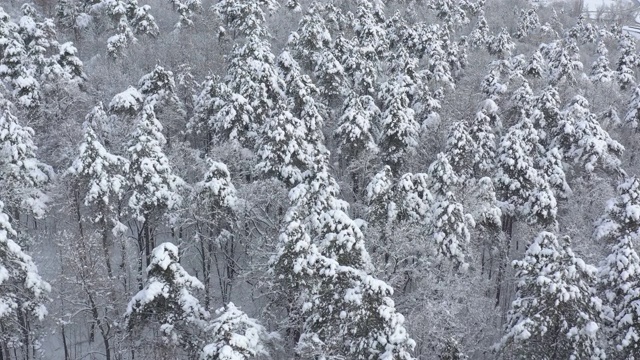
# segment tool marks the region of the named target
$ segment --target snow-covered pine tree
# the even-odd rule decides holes
[[[200,352],[201,346],[198,335],[206,327],[206,321],[210,316],[207,310],[201,306],[197,298],[193,295],[191,291],[203,289],[203,284],[196,278],[188,274],[186,270],[181,266],[178,246],[170,243],[162,243],[153,249],[147,271],[148,276],[143,288],[131,298],[125,313],[125,322],[128,330],[133,331],[151,327],[159,334],[160,339],[152,339],[151,346],[165,346],[168,352],[167,356],[179,354],[181,349],[193,357]]]
[[[640,258],[634,248],[634,240],[637,236],[624,234],[613,243],[609,254],[599,269],[598,278],[600,288],[604,290],[604,297],[606,301],[606,306],[603,311],[609,323],[606,329],[611,337],[612,348],[610,352],[615,358],[634,359],[640,350],[640,319],[638,315],[640,310]]]
[[[417,83],[412,79],[414,68],[410,67],[406,67],[398,69],[399,72],[390,78],[382,87],[384,110],[381,123],[381,137],[379,145],[385,164],[389,165],[395,174],[399,171],[405,160],[405,156],[413,151],[417,144],[419,125],[415,118],[415,112],[411,106],[410,96],[413,94],[412,87]]]
[[[0,77],[5,78],[11,86],[11,90],[12,96],[16,99],[17,105],[29,109],[34,109],[39,105],[41,98],[40,83],[34,76],[35,70],[28,61],[27,52],[21,40],[22,39],[11,39],[5,45],[6,47],[3,55],[0,59],[0,73]]]
[[[609,319],[608,329],[613,339],[617,356],[624,358],[633,358],[640,350],[640,329],[638,323],[638,311],[640,307],[640,259],[634,248],[634,243],[640,236],[640,180],[634,176],[623,180],[618,187],[618,195],[609,201],[605,210],[605,214],[597,221],[594,234],[596,239],[605,240],[611,245],[609,254],[600,267],[598,276],[600,288],[603,292],[607,307],[605,313]]]
[[[532,8],[527,10],[521,9],[519,18],[518,27],[516,32],[514,36],[517,39],[522,39],[528,36],[537,29],[541,26],[538,15],[535,8]]]
[[[247,0],[223,0],[216,4],[213,8],[227,26],[241,35],[247,36],[251,34],[262,36],[267,35],[267,31],[264,25],[265,19],[265,15],[263,7],[270,11],[274,10],[278,4],[272,0],[261,0],[257,1]]]
[[[276,110],[285,97],[284,91],[285,85],[278,73],[275,63],[275,58],[271,51],[269,42],[255,34],[250,34],[243,45],[238,45],[234,48],[227,73],[227,84],[232,92],[240,95],[246,99],[253,110],[253,118],[251,122],[251,132],[257,133],[271,115],[272,111]]]
[[[390,166],[385,165],[383,169],[373,176],[366,189],[366,197],[368,205],[368,218],[371,223],[379,222],[383,224],[389,219],[392,219],[395,211],[396,204],[392,202],[394,197],[393,194],[393,186],[394,182],[393,178],[393,174]]]
[[[469,130],[464,121],[456,121],[450,128],[447,140],[445,153],[453,169],[460,176],[462,183],[474,175],[474,161],[475,157],[481,155],[482,150],[479,149],[477,144],[471,135]]]
[[[132,28],[134,34],[153,38],[159,35],[159,29],[155,21],[155,18],[151,15],[150,10],[151,9],[149,5],[144,5],[140,6],[136,0],[127,0],[127,14],[128,20]]]
[[[595,114],[591,113],[589,109],[589,103],[583,96],[575,95],[570,104],[563,112],[556,131],[556,137],[553,142],[562,150],[567,158],[579,163],[589,177],[594,172],[597,165],[606,171],[617,173],[622,173],[621,163],[619,158],[624,150],[623,146],[618,142],[612,139],[606,130],[601,127]]]
[[[288,310],[294,321],[286,326],[294,326],[299,315],[305,320],[296,352],[302,356],[345,356],[352,359],[386,358],[393,359],[413,359],[410,353],[415,343],[406,335],[403,316],[396,312],[391,296],[393,292],[385,283],[368,275],[372,265],[364,244],[364,235],[356,223],[345,213],[347,204],[336,197],[339,190],[332,177],[326,173],[326,169],[318,168],[315,173],[326,175],[309,177],[307,181],[291,190],[290,195],[293,205],[287,213],[284,230],[281,236],[278,254],[271,262],[277,281],[288,287]],[[313,245],[300,218],[317,234]]]
[[[178,0],[171,0],[174,9],[180,16],[179,20],[174,26],[175,30],[179,30],[193,27],[194,23],[192,19],[195,13],[199,12],[202,8],[202,4],[200,0],[188,0],[184,1]]]
[[[322,215],[323,231],[320,235],[322,256],[316,259],[319,282],[313,287],[312,296],[304,305],[305,323],[298,347],[300,353],[311,356],[325,356],[329,358],[340,356],[361,360],[373,358],[400,360],[413,359],[411,352],[416,343],[407,335],[404,325],[404,317],[396,311],[394,303],[390,297],[394,291],[385,282],[368,275],[366,269],[370,267],[370,260],[364,246],[364,236],[354,222],[341,210],[334,210]],[[346,261],[345,266],[338,261]]]
[[[359,96],[355,94],[347,97],[344,104],[342,116],[338,120],[339,124],[338,128],[334,131],[334,137],[338,140],[339,144],[340,153],[347,157],[348,161],[358,158],[363,152],[376,153],[379,151],[373,135],[374,129],[374,124],[378,123],[380,115],[380,111],[375,104],[374,99],[367,95]]]
[[[231,280],[235,277],[237,272],[233,250],[235,236],[233,232],[236,215],[236,211],[239,200],[237,196],[236,189],[231,180],[231,176],[225,164],[207,158],[208,169],[203,180],[194,185],[190,199],[192,215],[197,225],[195,234],[197,241],[196,245],[199,249],[199,259],[202,265],[202,277],[204,284],[204,303],[207,308],[211,301],[213,283],[220,284],[220,295],[224,303],[228,302],[233,284]],[[217,275],[220,282],[215,281],[215,277],[210,265],[219,254],[225,259],[220,262],[227,264],[223,269],[219,269]]]
[[[606,240],[614,242],[628,235],[633,239],[640,238],[640,180],[634,176],[627,179],[618,185],[618,195],[610,200],[607,205],[605,210],[605,214],[597,221],[594,236],[600,240]]]
[[[462,352],[461,347],[457,340],[454,338],[450,338],[446,340],[446,341],[440,353],[439,360],[466,360],[470,358]]]
[[[557,202],[548,182],[535,166],[535,160],[538,144],[537,133],[528,118],[522,118],[518,124],[511,127],[501,140],[498,150],[497,171],[494,178],[499,197],[503,202],[502,213],[512,219],[517,218],[525,219],[532,223],[539,223],[543,225],[552,225],[556,224]]]
[[[2,347],[3,356],[9,352],[27,357],[36,356],[33,352],[36,344],[34,319],[41,321],[47,316],[48,312],[44,304],[47,300],[47,296],[51,291],[51,286],[39,276],[38,270],[32,258],[24,252],[14,240],[17,234],[10,224],[9,216],[4,213],[4,204],[0,200],[0,311],[0,326],[3,330],[0,334],[0,343]]]
[[[313,73],[321,93],[329,102],[345,94],[346,90],[347,76],[344,68],[341,63],[329,49],[313,54],[313,63],[316,64],[313,70]]]
[[[477,23],[474,29],[469,36],[469,43],[472,47],[479,48],[483,48],[487,47],[490,40],[490,34],[488,24],[482,9],[478,17]]]
[[[617,62],[617,66],[616,70],[618,83],[623,90],[631,86],[635,86],[635,73],[634,69],[640,64],[640,60],[636,52],[636,41],[631,35],[626,32],[622,32],[619,38],[619,42],[618,47],[620,51],[620,55]]]
[[[501,73],[500,69],[492,66],[488,74],[483,78],[481,86],[483,93],[493,100],[498,98],[502,95],[506,93],[507,89],[507,84],[501,82]]]
[[[448,33],[446,29],[436,24],[428,27],[424,33],[422,41],[425,41],[425,54],[428,58],[428,65],[426,73],[428,79],[440,85],[455,89],[455,83],[452,70],[450,65],[446,47],[448,39]],[[418,66],[413,65],[411,70],[417,71]]]
[[[127,181],[123,175],[128,171],[129,163],[126,159],[112,154],[107,151],[90,125],[85,128],[84,139],[79,148],[79,153],[72,165],[66,172],[75,178],[76,186],[76,197],[85,196],[82,200],[85,206],[90,207],[92,215],[90,221],[99,225],[99,229],[104,258],[108,275],[112,277],[112,270],[109,249],[109,241],[111,230],[120,227],[120,211],[118,207],[118,201],[123,199]]]
[[[318,65],[315,61],[317,54],[330,50],[333,40],[329,28],[328,19],[324,16],[326,11],[324,2],[314,1],[306,12],[302,17],[299,23],[298,28],[289,38],[289,44],[292,48],[295,55],[306,69],[312,70]]]
[[[557,89],[551,85],[542,90],[540,94],[536,96],[534,107],[538,111],[533,113],[532,116],[534,123],[539,135],[541,143],[548,146],[554,139],[562,116],[560,108],[560,97]]]
[[[611,70],[609,61],[607,55],[608,55],[608,51],[604,42],[601,40],[598,44],[597,50],[598,58],[593,64],[591,68],[591,74],[590,78],[592,82],[597,83],[608,83],[612,82],[615,78],[615,73]]]
[[[354,31],[362,50],[366,52],[365,56],[376,62],[388,52],[390,44],[387,35],[387,31],[384,26],[385,19],[383,10],[380,3],[373,2],[369,0],[358,0],[353,27]]]
[[[231,302],[216,311],[217,318],[213,319],[205,331],[210,334],[211,340],[208,340],[208,344],[202,349],[200,356],[200,360],[246,360],[268,354],[266,347],[263,342],[273,336],[267,333],[266,329],[254,319],[248,317],[248,315],[239,309]]]
[[[32,214],[37,218],[44,216],[49,198],[44,191],[53,178],[54,174],[53,168],[39,161],[36,155],[37,149],[34,143],[34,130],[29,127],[21,126],[17,118],[11,112],[7,106],[0,115],[0,196],[5,202],[10,211],[23,210]]]
[[[640,124],[640,87],[636,87],[633,92],[631,99],[628,106],[628,110],[623,121],[637,131]]]
[[[145,105],[136,119],[136,127],[130,138],[128,151],[130,164],[126,177],[131,186],[131,195],[128,201],[134,219],[142,224],[137,235],[140,254],[139,270],[141,270],[142,257],[146,255],[147,265],[151,262],[151,251],[154,247],[156,226],[161,217],[181,204],[182,198],[180,191],[184,186],[184,181],[172,171],[169,161],[163,150],[166,141],[162,133],[162,126],[156,118],[152,105]]]
[[[313,162],[312,149],[306,137],[304,124],[290,113],[284,104],[279,104],[271,114],[265,125],[257,148],[258,163],[256,166],[256,170],[269,176],[274,176],[290,186],[295,186],[303,180],[303,174]]]
[[[562,199],[566,199],[573,193],[567,182],[567,177],[564,170],[562,153],[558,148],[554,147],[546,151],[545,154],[540,156],[538,160],[539,171],[543,174],[553,191],[556,198]]]
[[[490,54],[498,57],[498,59],[504,60],[509,58],[515,48],[515,44],[512,40],[510,34],[506,28],[502,28],[502,30],[496,35],[491,36],[487,42],[487,49]]]
[[[313,83],[310,77],[302,73],[302,71],[297,61],[292,57],[290,51],[284,50],[277,59],[277,64],[280,75],[284,81],[285,87],[285,94],[289,103],[289,107],[292,114],[301,120],[305,127],[306,139],[317,148],[324,148],[323,144],[324,136],[322,132],[324,121],[322,114],[325,110],[323,105],[317,101],[314,97],[320,95],[320,90]]]
[[[176,94],[174,77],[173,72],[169,71],[158,65],[156,65],[153,71],[141,77],[138,83],[138,91],[144,98],[144,104],[153,106],[155,110],[159,110],[157,104],[166,105],[172,104],[180,106],[180,101]]]
[[[575,72],[582,71],[583,65],[580,59],[579,49],[575,41],[568,39],[561,40],[557,40],[549,44],[545,44],[541,45],[541,52],[546,58],[548,62],[549,72],[549,79],[552,84],[557,84],[565,81],[572,82],[576,82]]]
[[[544,59],[541,52],[537,49],[532,55],[529,61],[525,70],[525,74],[531,76],[535,78],[541,78],[546,74],[548,70]]]
[[[528,246],[523,260],[517,260],[513,262],[518,280],[516,297],[508,314],[506,333],[502,339],[496,346],[499,350],[501,358],[520,357],[530,359],[564,358],[569,359],[606,359],[605,351],[600,346],[600,322],[601,300],[593,294],[593,288],[596,278],[596,269],[576,256],[571,249],[569,237],[564,237],[562,247],[553,233],[541,232]]]
[[[467,246],[470,239],[469,226],[474,227],[475,223],[472,217],[464,212],[463,205],[457,201],[453,192],[460,183],[460,179],[453,169],[444,153],[439,153],[436,160],[429,166],[428,177],[429,186],[436,199],[432,209],[432,232],[436,244],[435,249],[438,258],[443,258],[453,261],[456,267],[464,270],[469,266],[466,260],[468,253]]]

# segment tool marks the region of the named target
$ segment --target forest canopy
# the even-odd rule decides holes
[[[640,258],[634,248],[640,243],[640,185],[637,156],[640,115],[640,65],[633,8],[620,3],[594,10],[580,1],[473,0],[343,1],[273,0],[11,0],[0,5],[0,360],[63,359],[225,359],[376,360],[461,359],[640,359]]]

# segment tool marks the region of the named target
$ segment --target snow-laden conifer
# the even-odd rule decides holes
[[[146,269],[148,277],[143,288],[131,298],[125,313],[125,321],[128,329],[133,330],[153,326],[160,336],[160,344],[170,347],[179,346],[191,352],[195,352],[199,346],[196,334],[204,328],[205,322],[209,317],[208,311],[202,307],[192,292],[203,289],[203,284],[196,278],[187,273],[180,263],[180,259],[178,247],[170,243],[163,243],[152,250],[150,265]]]
[[[531,359],[563,358],[570,359],[605,359],[606,355],[600,344],[600,313],[603,302],[593,294],[593,286],[596,279],[596,269],[574,254],[568,237],[562,238],[562,246],[553,233],[542,232],[529,244],[523,259],[512,262],[518,279],[516,296],[508,315],[506,333],[497,346],[503,358],[515,356]]]
[[[53,169],[39,160],[36,155],[37,148],[34,142],[34,132],[32,128],[21,125],[18,120],[8,108],[4,108],[0,116],[0,195],[11,209],[24,209],[31,213],[37,218],[44,216],[49,198],[45,193],[45,187],[52,181],[54,174]]]

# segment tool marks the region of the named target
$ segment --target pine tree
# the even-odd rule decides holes
[[[478,17],[476,26],[469,36],[469,41],[470,45],[476,48],[482,48],[487,47],[490,39],[490,34],[488,25],[486,19],[484,15],[484,11],[481,11]]]
[[[368,206],[368,219],[372,222],[386,222],[388,218],[393,218],[392,214],[396,204],[391,205],[393,197],[393,174],[390,166],[386,165],[383,169],[373,176],[366,189],[366,195]]]
[[[380,110],[376,107],[374,99],[367,95],[363,96],[352,95],[346,99],[343,109],[343,114],[339,119],[339,126],[334,132],[334,136],[339,142],[340,153],[345,155],[349,159],[356,159],[364,152],[375,153],[379,152],[373,136],[374,126],[377,122],[380,115]]]
[[[555,143],[563,150],[566,157],[580,163],[588,175],[592,174],[597,166],[601,166],[605,171],[621,172],[619,155],[625,150],[623,146],[612,138],[600,125],[595,114],[590,112],[588,101],[577,94],[571,102],[568,108],[564,110],[557,129]]]
[[[246,313],[237,308],[232,302],[215,311],[218,317],[211,322],[206,331],[212,333],[212,340],[202,350],[200,357],[201,360],[227,359],[240,360],[245,360],[264,355],[269,355],[262,341],[267,340],[271,334],[267,334],[266,329],[254,319],[248,317]]]
[[[79,153],[72,165],[67,171],[70,175],[74,176],[77,182],[78,190],[84,193],[84,205],[90,207],[92,212],[91,222],[99,224],[104,259],[109,276],[113,275],[112,271],[108,245],[109,235],[112,229],[120,226],[119,211],[117,202],[123,198],[127,182],[122,174],[127,172],[130,163],[125,159],[109,153],[101,143],[91,126],[85,128],[84,140],[79,147]]]
[[[155,38],[159,33],[159,29],[155,21],[155,19],[150,13],[150,6],[148,5],[139,6],[137,0],[127,0],[127,16],[134,34]]]
[[[317,81],[321,94],[330,100],[343,95],[346,93],[346,76],[344,67],[331,51],[326,50],[324,51],[315,53],[312,58],[314,63],[316,64],[313,70],[313,73]]]
[[[596,279],[596,269],[574,255],[570,247],[570,239],[566,236],[561,247],[554,233],[542,232],[529,244],[523,260],[513,261],[518,280],[516,298],[508,315],[506,333],[498,345],[503,357],[515,356],[530,359],[564,358],[569,359],[602,359],[606,357],[603,349],[599,348],[599,317],[601,309],[601,300],[593,295],[592,287]]]
[[[591,81],[598,83],[611,83],[614,79],[614,72],[610,69],[609,62],[607,57],[608,51],[603,41],[600,41],[598,44],[597,52],[599,56],[597,60],[593,64],[591,68]]]
[[[271,51],[269,42],[252,33],[243,45],[234,48],[227,74],[227,84],[232,92],[240,95],[246,99],[253,110],[253,117],[251,131],[256,132],[266,123],[267,119],[285,98],[284,90],[285,86],[278,73],[275,63],[275,58]]]
[[[596,226],[595,237],[600,240],[616,241],[626,236],[633,238],[640,237],[640,180],[635,177],[631,177],[620,183],[618,187],[618,196],[609,201],[605,210],[605,215],[597,222]]]
[[[0,77],[4,77],[11,85],[12,95],[16,100],[18,105],[30,109],[36,108],[40,103],[41,97],[40,84],[35,77],[35,70],[27,60],[27,52],[22,42],[15,40],[10,40],[6,46],[3,56],[0,60],[0,70]]]
[[[281,54],[277,60],[277,64],[280,75],[284,81],[285,87],[285,93],[289,102],[289,107],[292,114],[301,120],[305,127],[306,136],[309,142],[318,148],[324,148],[323,144],[324,136],[322,131],[324,124],[324,119],[322,115],[325,109],[321,103],[317,102],[314,97],[320,95],[320,90],[313,83],[309,76],[303,74],[299,65],[289,52],[285,50]]]
[[[453,192],[460,183],[460,179],[451,166],[445,154],[439,153],[436,160],[429,166],[428,179],[430,191],[435,195],[435,202],[432,209],[433,216],[432,225],[433,236],[436,244],[435,250],[438,258],[445,258],[453,261],[456,267],[465,270],[470,265],[466,262],[467,248],[470,238],[468,226],[474,227],[475,223],[471,217],[465,214],[463,206],[456,199]]]
[[[551,85],[547,87],[536,97],[534,107],[539,112],[534,112],[532,115],[542,143],[545,144],[550,144],[554,139],[562,117],[560,107],[560,97],[558,91],[554,86]]]
[[[431,163],[428,170],[430,190],[431,189],[435,196],[444,196],[453,191],[461,183],[460,178],[454,170],[449,161],[448,157],[443,153],[437,153],[436,160]]]
[[[612,246],[609,254],[599,270],[598,278],[601,288],[603,288],[607,306],[604,313],[609,315],[610,325],[610,331],[616,351],[614,356],[629,359],[635,358],[640,350],[638,339],[640,339],[640,331],[638,314],[640,310],[640,293],[639,289],[640,273],[640,258],[634,248],[633,240],[636,236],[622,235]]]
[[[453,338],[449,338],[446,342],[443,349],[440,353],[439,360],[466,360],[470,357],[467,356],[461,351],[459,343]]]
[[[294,202],[287,214],[284,231],[281,236],[278,254],[271,262],[280,282],[289,286],[288,307],[301,306],[302,312],[291,309],[302,318],[304,323],[296,351],[301,357],[326,356],[330,357],[345,356],[354,359],[382,358],[395,359],[412,359],[410,352],[416,343],[406,335],[403,316],[397,312],[391,299],[392,289],[382,281],[376,279],[367,274],[371,269],[371,261],[364,245],[364,236],[358,226],[346,213],[345,203],[336,198],[338,188],[331,176],[324,171],[318,171],[322,176],[309,186],[303,183],[291,190],[290,197]],[[298,219],[307,219],[317,234],[318,247],[311,243],[311,239]],[[326,209],[317,216],[306,216],[310,207],[319,210]]]
[[[512,127],[502,139],[498,150],[497,171],[494,179],[498,192],[503,203],[502,212],[506,215],[512,217],[523,218],[532,223],[539,223],[543,225],[552,225],[556,223],[557,207],[556,199],[548,182],[535,166],[535,158],[538,138],[533,126],[528,119],[523,118],[520,123]]]
[[[54,173],[52,168],[38,160],[36,156],[37,148],[34,143],[34,131],[29,127],[24,127],[20,125],[17,118],[11,114],[9,108],[5,108],[0,117],[0,175],[0,196],[5,200],[7,205],[11,210],[22,209],[31,213],[37,218],[44,216],[49,198],[44,192],[45,188],[53,179]]]
[[[541,26],[538,15],[535,9],[532,8],[527,10],[521,9],[520,14],[517,32],[516,30],[515,38],[522,39],[530,35],[534,31],[538,29]]]
[[[259,162],[256,166],[256,170],[267,175],[276,177],[287,184],[294,186],[303,181],[302,174],[309,167],[312,161],[309,144],[305,138],[304,125],[288,111],[284,105],[281,103],[273,113],[263,129],[257,152]]]
[[[396,215],[391,220],[396,220],[400,222],[413,222],[425,224],[431,223],[432,211],[434,200],[429,188],[429,184],[428,175],[424,173],[405,173],[394,186],[394,203],[389,204],[396,207],[389,208],[392,215]]]
[[[173,73],[164,69],[163,67],[156,65],[153,71],[143,76],[138,83],[138,90],[145,100],[145,104],[155,107],[158,103],[163,105],[170,104],[179,104],[180,101],[176,94],[176,87]]]
[[[576,71],[582,71],[583,65],[580,59],[579,50],[575,42],[566,39],[556,41],[550,44],[543,44],[541,47],[543,56],[547,57],[550,74],[550,80],[552,84],[557,84],[565,81],[574,82],[576,81],[575,74]]]
[[[178,247],[170,243],[163,243],[152,250],[151,258],[147,271],[148,276],[144,288],[131,298],[125,313],[125,320],[127,328],[131,331],[140,328],[144,328],[152,324],[157,327],[160,335],[160,345],[171,347],[178,346],[183,348],[193,354],[199,351],[200,345],[195,335],[203,329],[209,314],[200,304],[198,300],[191,292],[195,290],[203,290],[203,284],[196,278],[188,274],[186,270],[181,266]]]
[[[458,202],[452,192],[447,192],[444,197],[440,197],[435,203],[433,209],[433,235],[436,246],[435,251],[438,258],[444,258],[453,261],[455,267],[463,270],[467,269],[469,265],[466,259],[468,255],[467,247],[470,240],[469,226],[474,227],[475,223],[464,211],[462,204]]]
[[[455,171],[462,179],[464,181],[474,174],[474,158],[480,154],[481,150],[478,149],[478,145],[472,137],[469,130],[463,121],[457,121],[450,128],[445,151],[451,165]]]
[[[605,312],[611,322],[609,326],[618,355],[625,358],[633,358],[638,352],[638,342],[640,331],[638,327],[637,310],[640,305],[640,259],[634,248],[634,243],[640,236],[640,180],[634,176],[622,181],[618,187],[618,195],[609,201],[605,210],[605,214],[596,222],[595,238],[599,240],[605,240],[611,245],[609,254],[602,264],[599,270],[599,280],[600,288],[604,293],[608,312]]]
[[[507,29],[503,28],[500,33],[491,37],[487,43],[487,49],[490,54],[496,56],[502,60],[506,59],[510,57],[512,52],[515,48],[515,44],[512,40],[510,35]]]
[[[240,200],[237,196],[236,189],[231,180],[231,176],[226,165],[207,158],[208,171],[204,174],[204,179],[193,186],[190,201],[192,214],[197,225],[196,230],[199,252],[199,258],[202,262],[203,278],[205,290],[204,301],[206,308],[210,304],[212,283],[214,276],[210,265],[218,255],[222,255],[225,259],[223,263],[227,264],[223,269],[219,269],[217,273],[218,279],[224,283],[220,290],[220,296],[224,302],[229,300],[232,284],[231,280],[236,276],[236,255],[232,252],[235,238],[233,232],[237,216],[236,211]]]
[[[4,204],[0,200],[0,310],[0,326],[3,330],[0,334],[0,342],[13,352],[22,348],[27,355],[31,347],[36,345],[32,340],[34,324],[30,322],[34,319],[41,321],[49,314],[44,304],[51,290],[51,286],[39,276],[37,267],[30,256],[26,254],[15,241],[17,234],[10,224],[9,217],[4,211]]]
[[[635,40],[632,36],[625,32],[623,32],[619,38],[619,43],[620,57],[618,58],[616,72],[617,70],[617,79],[622,89],[626,89],[627,87],[635,85],[635,74],[634,69],[639,65],[640,61],[636,53],[636,47]]]
[[[532,55],[528,63],[526,69],[524,73],[535,78],[540,78],[548,72],[545,65],[545,61],[543,57],[541,52],[537,49]]]
[[[194,24],[192,18],[195,13],[199,12],[202,8],[202,4],[200,0],[188,0],[184,1],[178,0],[171,0],[174,9],[180,16],[178,23],[173,26],[177,30],[194,27]]]
[[[561,151],[555,147],[545,152],[547,153],[539,159],[540,171],[545,177],[550,186],[553,190],[556,198],[566,199],[573,193],[567,182],[566,175],[562,161],[563,161],[563,157]]]
[[[145,105],[136,120],[136,127],[129,141],[129,146],[128,150],[130,163],[127,179],[131,185],[131,195],[128,201],[128,206],[132,212],[133,218],[143,224],[138,232],[139,270],[142,271],[142,257],[146,256],[147,266],[151,260],[151,251],[154,247],[155,239],[154,233],[158,220],[168,212],[175,210],[182,202],[180,191],[184,186],[184,181],[173,173],[168,159],[163,150],[166,141],[162,133],[162,126],[156,118],[152,106]]]
[[[363,48],[367,48],[371,47],[375,56],[372,54],[367,57],[376,59],[376,57],[385,55],[389,48],[390,43],[387,37],[387,31],[383,25],[385,20],[383,11],[380,7],[380,4],[374,4],[368,0],[362,0],[357,2],[357,7],[355,15],[355,20],[353,24],[353,28],[359,43]]]
[[[270,11],[276,9],[277,2],[270,0],[261,0],[257,1],[245,0],[224,0],[219,2],[214,6],[214,10],[222,19],[227,26],[243,35],[247,36],[253,34],[262,36],[267,34],[264,24],[265,20],[264,8]]]
[[[631,99],[628,106],[628,110],[624,120],[625,123],[628,124],[637,131],[640,123],[640,87],[636,87],[633,92]]]
[[[305,323],[298,347],[298,352],[311,356],[347,356],[352,359],[367,359],[371,358],[407,360],[413,359],[410,353],[416,343],[408,337],[404,325],[404,317],[396,311],[394,303],[390,297],[394,292],[386,283],[371,276],[361,269],[341,264],[331,257],[322,257],[316,259],[320,281],[313,289],[313,296],[304,306]],[[348,261],[348,265],[367,264],[368,256],[362,245],[364,239],[358,229],[344,213],[334,212],[326,217],[324,240],[323,248],[329,250],[329,254],[346,254],[340,257]],[[338,224],[332,223],[338,219]],[[353,255],[346,256],[347,252]]]
[[[382,136],[379,144],[384,161],[394,172],[398,172],[404,162],[404,158],[407,154],[412,152],[417,145],[418,132],[419,126],[415,119],[415,111],[411,108],[409,99],[411,82],[407,81],[407,77],[400,73],[396,78],[392,79],[383,86],[386,88],[383,101],[385,106],[385,110],[382,115],[381,128]]]

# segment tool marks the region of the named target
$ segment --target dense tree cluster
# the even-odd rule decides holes
[[[149,0],[60,0],[31,3],[19,0],[0,6],[0,360],[104,358],[108,360],[153,359],[294,359],[308,360],[519,359],[634,359],[640,354],[640,258],[634,248],[640,240],[640,188],[637,138],[640,119],[640,88],[635,74],[640,63],[635,37],[620,26],[634,20],[612,15],[592,19],[569,2],[510,0],[431,0],[419,2],[277,0]]]

